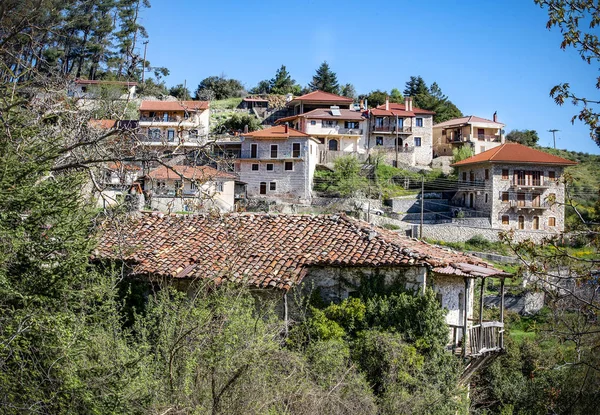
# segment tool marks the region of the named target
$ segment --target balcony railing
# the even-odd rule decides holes
[[[400,133],[404,133],[408,134],[412,133],[412,127],[408,126],[402,126],[398,127],[394,125],[384,125],[382,126],[373,126],[372,131],[377,132]]]
[[[487,185],[486,181],[480,180],[459,180],[458,183],[458,187],[461,188],[476,188],[480,190],[485,187],[487,187]]]
[[[362,135],[363,131],[362,129],[354,128],[339,128],[337,131],[338,134],[358,135]]]
[[[511,181],[511,187],[534,188],[545,188],[550,187],[553,183],[553,181],[546,179],[532,179],[520,178],[514,179],[514,177]]]
[[[531,209],[535,210],[536,209],[545,210],[551,208],[550,204],[545,202],[514,200],[510,200],[509,206],[515,210],[527,209]]]
[[[180,116],[156,117],[147,117],[141,116],[139,121],[148,122],[153,122],[157,123],[166,122],[192,122],[191,118],[185,118]]]
[[[459,136],[447,137],[447,143],[459,143],[479,141],[494,142],[501,142],[501,137],[496,135],[475,134],[471,135],[472,134],[467,134],[463,136]]]
[[[251,151],[243,151],[239,152],[238,158],[245,159],[270,160],[282,160],[299,159],[303,159],[304,155],[303,151],[295,152],[296,151],[289,152],[285,152],[281,151],[273,152],[268,150],[264,151],[259,151],[254,153]]]

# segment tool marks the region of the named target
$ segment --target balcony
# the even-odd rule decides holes
[[[472,134],[468,134],[461,136],[447,137],[447,142],[451,144],[458,144],[468,142],[482,141],[489,142],[501,142],[501,137],[496,135],[475,134],[471,135]]]
[[[487,183],[486,181],[478,180],[459,180],[458,183],[458,188],[460,189],[481,190],[487,187]]]
[[[552,180],[544,179],[530,179],[522,178],[514,179],[514,177],[511,181],[511,187],[521,189],[530,189],[528,190],[537,189],[544,189],[552,186],[553,182]]]
[[[191,147],[200,145],[202,140],[201,136],[195,135],[189,135],[186,137],[171,137],[169,138],[167,134],[161,132],[160,134],[156,133],[150,134],[136,134],[137,139],[142,143],[148,145],[163,146],[161,145],[172,146],[180,146]]]
[[[340,128],[337,130],[337,134],[344,135],[361,135],[363,134],[363,130],[362,129],[354,128]]]
[[[180,116],[156,117],[147,117],[141,116],[139,120],[142,123],[150,123],[154,125],[179,123],[194,124],[198,124],[197,120],[195,120],[191,117],[185,118]]]
[[[272,152],[268,150],[266,151],[260,151],[253,153],[250,151],[242,151],[238,153],[238,158],[243,159],[268,160],[304,160],[304,155],[302,151],[296,152],[295,151],[289,152],[284,152],[282,151]]]
[[[385,125],[381,126],[373,126],[372,129],[373,132],[388,133],[411,134],[412,134],[412,127],[408,126],[402,126],[398,127],[395,125]]]
[[[550,204],[543,202],[533,201],[511,200],[509,204],[510,208],[517,212],[524,210],[529,211],[542,210],[546,210],[550,208]]]

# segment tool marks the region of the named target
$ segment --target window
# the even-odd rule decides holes
[[[376,137],[376,146],[383,146],[383,137]]]
[[[338,140],[334,139],[330,139],[328,142],[328,149],[331,151],[338,151]]]
[[[276,182],[270,182],[269,185],[269,190],[272,191],[276,191]]]
[[[159,141],[161,138],[161,130],[159,129],[149,129],[148,132],[148,137],[150,141]]]
[[[489,180],[489,169],[485,169],[485,180]]]
[[[163,115],[163,120],[164,122],[168,122],[169,120],[169,114],[166,112],[164,112]]]
[[[375,126],[378,127],[383,127],[383,117],[377,117],[375,121]]]
[[[270,153],[271,158],[278,158],[278,145],[271,145],[271,149]]]
[[[526,206],[525,205],[525,194],[523,193],[518,193],[517,196],[517,206],[522,207]]]
[[[222,182],[217,182],[216,185],[216,191],[219,192],[223,192],[224,188],[224,183]]]
[[[462,174],[462,181],[465,182],[467,181],[467,174],[468,173],[464,172]]]
[[[338,123],[337,120],[323,120],[323,127],[325,128],[329,128],[336,127]]]
[[[316,126],[316,121],[315,120],[311,120],[310,123],[310,125],[314,126],[315,124]]]
[[[538,216],[534,216],[533,219],[532,227],[534,230],[538,230],[539,228],[539,218]]]
[[[178,180],[176,181],[175,182],[175,191],[177,196],[179,196],[181,195],[182,187],[182,181]]]
[[[501,195],[501,200],[503,204],[509,203],[509,193],[507,192],[502,192]]]
[[[295,158],[299,158],[300,156],[301,147],[300,143],[293,143],[292,146],[292,157]]]
[[[420,147],[421,145],[421,137],[414,137],[414,142],[416,147]]]
[[[398,118],[398,120],[397,124],[398,128],[402,128],[403,127],[403,123],[404,119],[402,118]]]
[[[257,144],[251,144],[251,153],[250,158],[257,158]]]
[[[555,175],[555,171],[549,171],[548,174],[548,179],[553,180],[555,180],[556,176]]]
[[[472,171],[470,171],[469,176],[469,180],[470,182],[474,182],[475,180],[475,173]]]
[[[502,218],[502,225],[509,225],[510,221],[509,220],[509,216],[507,215],[503,215]]]
[[[418,127],[423,127],[423,118],[416,118],[415,121],[415,126]]]
[[[189,138],[198,138],[198,130],[190,130],[189,133]]]
[[[285,162],[284,170],[287,171],[293,171],[293,162],[289,161],[287,162]]]
[[[524,216],[519,216],[518,219],[518,229],[524,229]]]
[[[191,181],[190,184],[190,189],[194,191],[197,190],[197,185],[195,181]]]
[[[554,217],[549,217],[548,220],[548,226],[551,227],[555,227],[556,225],[556,218]]]
[[[485,197],[485,202],[487,205],[488,201],[488,195],[486,192]]]
[[[170,130],[167,131],[167,138],[169,142],[170,142],[174,141],[175,133],[175,131],[170,129]]]
[[[270,163],[266,164],[266,170],[269,171],[273,171],[274,169],[274,164]]]
[[[486,150],[485,146],[480,146],[480,152],[485,152]]]
[[[502,180],[508,180],[509,178],[509,170],[507,169],[502,169]]]
[[[353,121],[346,121],[345,124],[345,128],[350,129],[358,129],[359,127],[359,122]]]
[[[254,171],[259,171],[259,164],[255,163],[251,165],[251,170]]]
[[[260,182],[260,191],[259,191],[262,195],[266,194],[266,182]]]

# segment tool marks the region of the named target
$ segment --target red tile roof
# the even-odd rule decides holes
[[[75,82],[76,84],[87,85],[112,85],[133,86],[137,86],[137,82],[123,81],[116,81],[98,80],[94,80],[76,79]]]
[[[269,139],[277,138],[286,139],[292,137],[309,137],[311,136],[302,132],[288,127],[283,125],[280,125],[252,132],[242,134],[243,137],[256,138],[271,138]]]
[[[89,120],[89,125],[95,128],[104,129],[111,129],[115,127],[117,123],[117,120],[103,119],[91,119],[93,120]]]
[[[113,170],[137,171],[141,170],[141,167],[137,166],[135,164],[123,163],[119,161],[115,162],[112,162],[107,165],[108,169]]]
[[[389,111],[406,111],[405,105],[404,104],[394,103],[389,103]],[[433,111],[427,110],[415,107],[412,107],[412,112],[416,114],[429,114],[433,115],[436,113]],[[379,106],[376,109],[385,110],[385,104],[383,104]]]
[[[167,167],[163,166],[157,168],[148,173],[147,177],[154,179],[158,179],[163,180],[167,179],[180,180],[182,175],[184,179],[195,180],[202,182],[216,179],[235,180],[235,176],[225,172],[217,170],[209,166],[190,166],[176,165]]]
[[[366,120],[362,112],[348,109],[339,109],[341,115],[337,116],[332,115],[331,109],[322,108],[324,109],[316,109],[309,112],[292,116],[281,118],[275,121],[278,124],[284,122],[290,121],[298,118],[317,119],[331,119],[344,120],[361,121]]]
[[[375,116],[386,116],[411,117],[415,117],[416,115],[414,112],[397,110],[388,110],[375,108],[370,110],[371,114]]]
[[[462,166],[483,163],[511,163],[522,164],[563,165],[565,166],[578,164],[576,162],[552,155],[539,150],[535,149],[516,143],[504,143],[499,146],[453,164],[450,166]]]
[[[453,119],[433,125],[434,128],[443,127],[456,126],[464,124],[480,123],[491,124],[496,124],[500,128],[506,126],[504,124],[487,119],[471,115],[472,116],[467,116]]]
[[[289,102],[298,101],[310,101],[327,102],[331,102],[351,104],[354,100],[351,98],[340,96],[335,94],[317,90],[293,99],[293,100]]]
[[[162,101],[154,100],[152,101],[142,101],[140,107],[140,111],[182,111],[205,110],[209,108],[209,101]]]
[[[218,283],[224,280],[246,283],[258,287],[272,287],[286,290],[300,283],[311,266],[360,267],[398,267],[425,266],[438,273],[463,277],[504,276],[508,275],[477,258],[401,236],[394,232],[374,227],[365,222],[338,215],[298,215],[232,214],[221,217],[195,216],[170,216],[159,213],[146,214],[125,224],[106,222],[103,226],[95,256],[101,258],[124,260],[132,267],[131,272],[135,275],[151,275],[187,279],[213,279]]]

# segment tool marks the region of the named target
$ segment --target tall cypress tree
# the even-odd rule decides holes
[[[312,81],[308,87],[311,91],[320,90],[326,92],[337,94],[339,93],[339,86],[336,73],[331,70],[327,62],[325,60],[321,65],[316,71],[316,73],[313,77]]]

